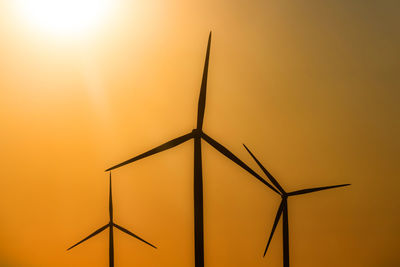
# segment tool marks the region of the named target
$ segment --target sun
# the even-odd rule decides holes
[[[112,5],[115,0],[14,0],[18,11],[30,26],[34,27],[41,31],[57,35],[75,35],[85,33],[100,25],[111,12]]]

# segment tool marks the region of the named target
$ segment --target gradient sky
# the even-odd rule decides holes
[[[400,2],[395,0],[261,1],[228,0],[216,1],[128,1],[118,0],[114,14],[98,29],[78,38],[46,35],[36,30],[14,13],[8,1],[0,1],[0,155],[2,170],[0,182],[0,267],[108,266],[108,235],[103,233],[69,252],[67,248],[107,222],[108,179],[105,169],[194,128],[208,30],[213,32],[204,130],[261,173],[241,144],[245,142],[287,190],[352,182],[350,187],[301,196],[289,200],[290,241],[291,263],[297,267],[356,267],[399,267],[400,203],[398,195],[400,172],[399,74],[400,66]],[[193,266],[193,149],[190,142],[114,172],[115,221],[159,247],[156,251],[122,233],[115,236],[116,266],[182,267]],[[271,190],[204,143],[205,266],[282,266],[281,230],[279,226],[266,257],[262,256],[280,199]]]

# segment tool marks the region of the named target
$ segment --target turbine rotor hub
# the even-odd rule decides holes
[[[200,137],[202,133],[202,130],[200,129],[193,129],[192,132],[195,137]]]

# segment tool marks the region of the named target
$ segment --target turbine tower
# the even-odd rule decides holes
[[[272,229],[271,233],[268,240],[263,256],[265,257],[266,253],[268,249],[275,230],[278,223],[282,215],[283,251],[283,267],[289,267],[289,234],[288,211],[288,197],[310,193],[318,191],[336,188],[341,187],[348,186],[351,184],[344,184],[329,186],[313,188],[299,190],[290,192],[286,192],[282,187],[277,181],[260,162],[248,148],[243,144],[245,148],[266,175],[273,185],[279,190],[278,194],[280,195],[282,199],[277,212]]]
[[[110,219],[109,223],[102,227],[97,230],[85,238],[69,248],[66,250],[69,250],[75,247],[105,230],[105,229],[109,228],[109,267],[114,267],[114,246],[113,229],[114,227],[123,232],[141,241],[154,248],[156,248],[156,247],[138,236],[126,229],[114,223],[113,216],[112,190],[112,186],[111,173],[110,171],[109,180],[109,184],[110,182],[109,189],[109,219]]]
[[[277,193],[280,193],[275,188],[255,172],[242,161],[221,144],[203,132],[203,124],[206,100],[206,93],[211,40],[211,32],[210,32],[207,46],[206,55],[202,79],[198,103],[197,124],[196,128],[189,133],[169,141],[161,145],[139,155],[127,160],[108,169],[105,171],[110,171],[128,164],[174,147],[183,143],[191,139],[194,139],[194,225],[195,259],[195,267],[204,267],[204,238],[203,215],[203,189],[202,166],[202,161],[201,140],[204,140],[221,153],[241,167],[251,174],[271,189]]]

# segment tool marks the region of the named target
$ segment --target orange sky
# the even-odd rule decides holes
[[[290,241],[291,263],[297,267],[321,266],[390,267],[399,265],[398,247],[400,218],[398,211],[400,129],[399,120],[399,5],[398,1],[337,1],[260,1],[228,0],[218,1],[119,1],[116,13],[96,31],[79,38],[63,38],[39,33],[16,16],[5,1],[0,1],[0,139],[2,175],[0,182],[0,267],[108,266],[108,235],[103,233],[69,252],[64,250],[108,221],[108,181],[105,169],[170,139],[186,133],[195,127],[197,104],[208,32],[213,30],[204,130],[261,173],[241,144],[245,142],[287,190],[352,182],[351,187],[301,196],[289,200]],[[114,171],[114,197],[115,221],[159,247],[156,251],[122,233],[115,234],[116,266],[167,266],[182,267],[193,266],[193,148],[189,142],[178,147]],[[281,266],[282,251],[281,230],[279,226],[266,257],[262,256],[279,202],[279,197],[205,143],[203,147],[206,266]]]

